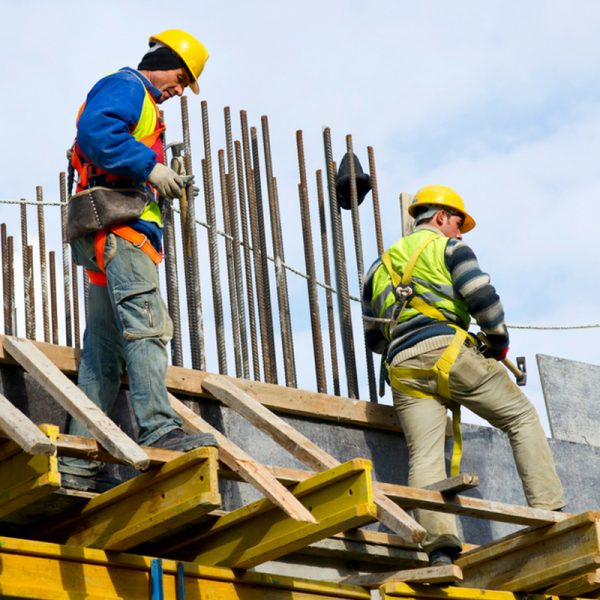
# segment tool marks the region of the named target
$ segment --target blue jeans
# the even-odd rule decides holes
[[[168,361],[166,347],[172,336],[172,323],[160,294],[157,267],[145,253],[126,240],[108,233],[104,255],[107,280],[107,287],[90,284],[87,321],[78,375],[78,387],[106,413],[110,413],[119,391],[122,373],[127,369],[131,404],[139,427],[138,443],[150,445],[172,429],[181,426],[181,420],[170,405],[165,384],[165,378]],[[86,269],[98,271],[94,249],[94,234],[76,240],[71,244],[74,261]],[[61,471],[86,476],[92,475],[102,463],[64,457],[61,461]],[[91,437],[86,428],[71,417],[68,428],[68,434]]]

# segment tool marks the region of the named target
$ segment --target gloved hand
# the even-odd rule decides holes
[[[156,188],[159,193],[168,198],[181,198],[183,188],[194,179],[193,175],[184,176],[178,174],[174,171],[161,163],[157,163],[151,171],[148,177],[149,183]]]
[[[507,355],[510,347],[505,347],[500,350],[493,347],[493,346],[486,345],[480,349],[481,354],[482,353],[484,357],[494,359],[498,361],[502,361]]]

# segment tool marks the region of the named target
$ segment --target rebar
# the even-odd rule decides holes
[[[7,241],[8,276],[8,293],[9,299],[10,331],[11,331],[10,335],[17,335],[17,315],[15,291],[14,266],[14,240],[13,236],[8,236]]]
[[[55,251],[49,251],[49,264],[50,286],[50,302],[51,322],[52,344],[59,344],[58,333],[58,319],[57,296],[56,267]]]
[[[186,207],[186,215],[184,233],[184,241],[188,296],[188,309],[190,324],[190,342],[192,358],[192,368],[206,371],[204,345],[203,322],[201,295],[195,211],[194,186],[191,182],[187,187],[185,195]],[[187,96],[181,96],[181,115],[184,146],[184,166],[186,175],[193,175]]]
[[[27,208],[24,200],[22,200],[20,207],[21,235],[21,245],[23,276],[23,291],[25,314],[25,322],[26,338],[31,339],[35,339],[35,331],[36,327],[35,318],[35,299],[30,292],[31,280],[33,276],[33,268],[32,261],[29,260],[27,226]]]
[[[234,355],[236,372],[236,377],[241,377],[242,369],[241,353],[239,347],[240,341],[239,330],[238,313],[235,305],[237,301],[237,291],[234,279],[235,275],[233,259],[232,239],[230,233],[230,225],[228,199],[228,189],[227,176],[225,170],[224,150],[218,150],[218,158],[224,228],[226,235],[225,243],[226,249],[226,259],[228,276],[229,298],[231,317]]]
[[[8,245],[6,224],[2,223],[0,227],[2,266],[3,298],[3,315],[4,333],[7,335],[11,335],[11,322],[10,299],[9,265],[8,262]]]
[[[87,323],[88,319],[89,309],[89,288],[90,286],[89,279],[83,270],[83,288],[84,306],[84,310],[85,322]]]
[[[354,158],[352,136],[347,134],[346,139],[346,145],[349,158],[350,194],[350,202],[355,253],[357,269],[359,294],[362,295],[363,280],[364,274],[364,264],[360,223],[358,211],[358,199],[356,181],[356,174]],[[370,401],[376,403],[378,399],[372,351],[366,346],[366,337],[365,339],[365,354]],[[367,335],[363,322],[363,336]]]
[[[252,243],[252,249],[256,287],[259,322],[265,381],[273,383],[273,369],[277,367],[271,363],[271,354],[269,350],[268,322],[267,305],[264,280],[262,254],[260,240],[257,211],[257,202],[254,172],[252,166],[248,124],[246,112],[241,110],[240,117],[245,175],[248,203],[248,210]]]
[[[329,344],[334,394],[338,396],[341,394],[340,385],[337,352],[337,345],[335,331],[335,322],[332,295],[327,232],[322,176],[321,170],[316,170],[316,176],[321,239],[321,245],[323,265],[323,272],[325,287],[326,304],[329,335]]]
[[[384,248],[382,230],[380,212],[380,208],[378,192],[378,187],[374,151],[370,145],[367,149],[368,153],[369,167],[372,189],[371,191],[373,204],[374,222],[378,254],[380,256],[384,253]]]
[[[240,214],[240,221],[244,254],[244,264],[246,280],[251,351],[253,368],[253,377],[255,381],[260,381],[260,360],[259,356],[256,323],[256,311],[254,299],[254,291],[252,269],[252,260],[248,229],[248,218],[246,204],[241,143],[236,140],[234,144],[235,148]]]
[[[73,321],[74,343],[75,348],[81,348],[80,318],[79,311],[79,292],[77,266],[73,260],[71,263],[71,279],[73,294]],[[31,279],[33,282],[33,277]]]
[[[269,356],[270,374],[270,383],[278,383],[273,324],[273,318],[270,287],[270,282],[266,244],[265,222],[262,198],[262,190],[260,172],[260,162],[258,146],[257,132],[255,127],[250,127],[250,141],[252,156],[252,169],[254,182],[255,198],[255,206],[258,230],[258,242],[260,246],[260,255],[262,274],[262,283],[264,287],[264,298],[266,319],[267,351]]]
[[[349,295],[345,256],[345,252],[340,211],[337,199],[336,186],[336,166],[332,157],[331,134],[330,130],[327,126],[323,131],[325,156],[326,163],[333,245],[334,249],[334,261],[338,294],[338,308],[342,339],[342,345],[344,356],[349,398],[358,398],[358,382],[353,335],[351,314],[349,302]]]
[[[32,245],[28,245],[26,250],[28,269],[28,275],[26,278],[26,282],[27,286],[25,292],[31,299],[31,312],[32,322],[27,324],[31,329],[31,339],[36,339],[36,316],[34,299],[35,297],[35,284],[33,260],[34,254],[34,249]]]
[[[208,109],[206,101],[201,101],[204,149],[204,156],[202,164],[206,218],[208,225],[208,234],[209,260],[211,275],[211,283],[215,325],[218,367],[220,374],[227,374],[227,360],[225,338],[225,330],[218,248],[216,213],[215,209],[214,186],[212,170],[212,157],[209,126]]]
[[[244,286],[240,252],[238,218],[237,202],[235,180],[235,169],[230,109],[225,106],[224,113],[227,159],[227,171],[226,176],[229,220],[230,224],[230,234],[232,238],[233,264],[236,289],[236,306],[241,348],[242,371],[244,379],[249,379],[249,364],[246,316],[246,308]]]
[[[40,265],[41,285],[42,309],[44,341],[50,343],[50,323],[49,314],[48,291],[48,280],[45,235],[45,228],[43,204],[43,190],[42,186],[36,186],[36,192],[38,225],[39,239],[39,253]]]
[[[178,280],[177,253],[176,237],[172,205],[172,199],[160,196],[161,211],[163,223],[165,275],[168,311],[171,318],[173,329],[173,335],[170,343],[171,359],[172,365],[183,367],[183,354]],[[161,136],[163,151],[163,164],[168,165],[166,140],[164,130]],[[160,120],[164,121],[164,112],[159,110]]]
[[[59,175],[60,201],[61,201],[61,226],[62,248],[63,281],[64,291],[64,305],[65,323],[66,345],[72,347],[73,341],[72,330],[73,326],[72,322],[71,301],[70,263],[70,249],[67,237],[67,190],[66,173],[62,171]]]
[[[309,204],[302,130],[298,130],[296,134],[298,161],[299,165],[300,183],[298,187],[306,269],[307,273],[307,284],[309,308],[313,343],[313,349],[317,387],[318,391],[322,393],[327,393],[327,386],[325,373],[322,336],[321,329],[319,303],[316,282],[316,273]]]
[[[262,115],[261,120],[268,192],[273,250],[275,266],[276,284],[278,303],[278,309],[282,343],[286,383],[287,387],[297,387],[293,338],[287,281],[287,275],[284,267],[285,257],[278,198],[276,180],[273,174],[268,118]]]

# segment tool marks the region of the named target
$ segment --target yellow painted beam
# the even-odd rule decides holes
[[[520,600],[521,596],[510,592],[494,590],[448,586],[448,587],[411,584],[398,582],[391,582],[383,585],[380,589],[381,600],[391,600],[395,598],[408,598],[422,600],[428,599],[451,600]],[[559,600],[557,596],[536,594],[527,596],[528,600]]]
[[[54,535],[70,544],[113,550],[124,550],[173,531],[219,507],[220,503],[217,474],[217,448],[203,447],[181,454],[159,468],[140,475],[90,500],[79,514],[46,531],[44,536]]]
[[[278,558],[336,533],[374,521],[377,513],[373,495],[371,471],[372,463],[365,459],[355,459],[318,474],[294,486],[291,490],[318,520],[317,524],[294,521],[266,498],[229,513],[218,519],[209,530],[183,540],[175,547],[168,549],[166,555],[188,558],[203,564],[248,568],[269,560]]]
[[[6,597],[47,600],[149,600],[151,587],[150,571],[152,559],[148,557],[86,548],[2,537],[0,541],[0,597]],[[241,573],[222,567],[210,567],[189,563],[178,563],[182,566],[186,600],[265,600],[329,600],[342,599],[369,600],[370,594],[366,589],[355,586],[306,580],[283,576],[249,572]],[[163,575],[164,600],[178,600],[177,589],[178,562],[163,560]]]
[[[5,442],[0,451],[0,519],[52,493],[60,487],[60,478],[56,453],[52,455],[31,455],[24,452],[13,442]],[[43,426],[43,430],[51,441],[55,441],[59,431],[57,426]]]

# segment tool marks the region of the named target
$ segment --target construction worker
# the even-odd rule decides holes
[[[189,435],[181,429],[182,421],[170,406],[165,385],[167,362],[166,346],[172,337],[172,323],[160,294],[157,266],[161,259],[162,221],[158,200],[179,197],[192,178],[180,175],[163,164],[164,152],[161,135],[164,129],[157,106],[172,97],[182,95],[186,87],[199,94],[198,79],[208,58],[207,49],[195,38],[182,30],[168,30],[149,38],[149,48],[136,69],[126,67],[99,80],[90,91],[78,118],[76,139],[71,152],[71,165],[78,175],[78,191],[102,188],[131,190],[143,196],[143,209],[138,217],[71,240],[72,253],[76,263],[84,267],[90,280],[87,321],[78,374],[78,385],[106,414],[110,411],[118,394],[123,370],[127,370],[131,403],[139,429],[138,442],[144,445],[181,451],[217,443],[211,434]],[[74,458],[62,458],[60,466],[63,487],[101,491],[108,485],[99,469],[101,464]],[[78,421],[71,419],[67,430],[71,435],[90,435]],[[93,228],[93,223],[74,223]]]
[[[462,235],[475,228],[475,222],[465,209],[462,199],[453,189],[443,186],[426,186],[418,191],[407,211],[414,219],[414,231],[391,246],[369,270],[363,288],[363,308],[368,345],[373,351],[384,354],[388,377],[392,387],[394,405],[407,443],[409,458],[408,485],[421,488],[446,478],[444,451],[447,408],[457,415],[462,405],[507,433],[528,504],[532,507],[560,510],[564,505],[562,488],[537,411],[499,363],[508,353],[509,339],[501,303],[488,275],[481,270],[474,252],[462,240]],[[449,514],[415,509],[415,518],[427,531],[424,547],[432,565],[451,564],[461,549],[455,517]],[[467,332],[472,315],[487,338],[487,346],[483,355],[474,337]],[[455,451],[460,437],[460,422],[455,420]],[[453,455],[454,471],[460,456]]]

